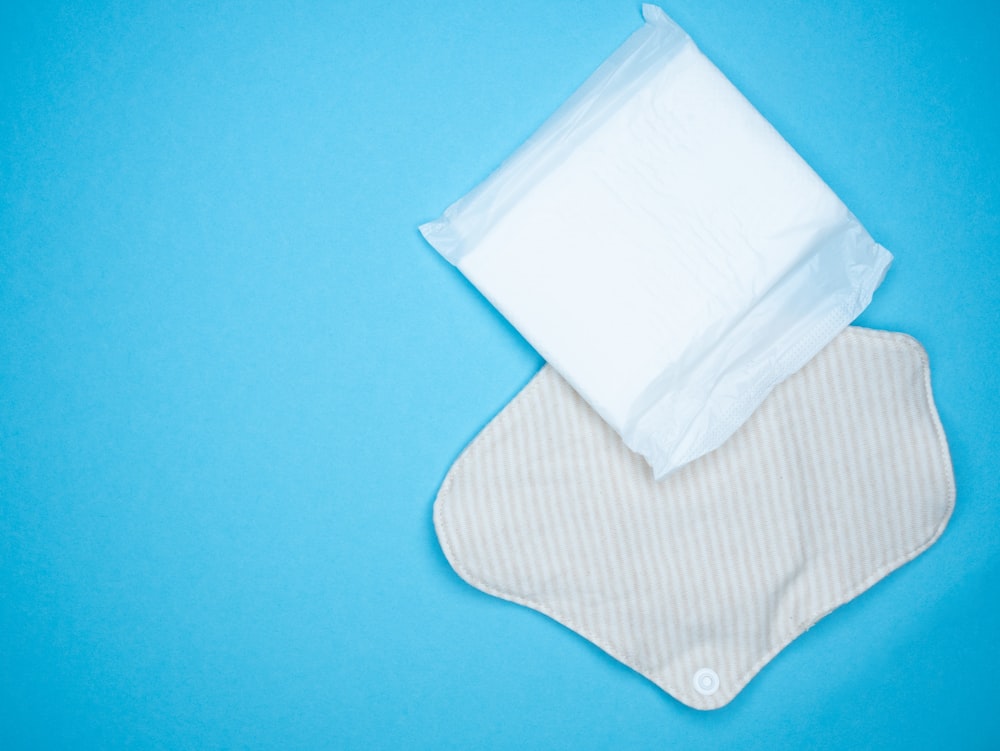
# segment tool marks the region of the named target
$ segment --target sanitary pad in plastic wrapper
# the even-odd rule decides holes
[[[430,244],[460,269],[538,351],[624,439],[628,447],[646,457],[658,479],[721,445],[752,413],[774,387],[805,364],[867,306],[892,259],[830,189],[660,8],[644,5],[644,23],[537,132],[489,178],[420,230]]]

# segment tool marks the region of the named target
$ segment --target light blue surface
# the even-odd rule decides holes
[[[930,551],[818,625],[774,660],[729,707],[709,714],[687,709],[577,636],[534,612],[477,593],[453,575],[435,542],[429,510],[438,485],[459,450],[541,365],[537,355],[415,231],[494,168],[641,22],[637,2],[315,3],[3,4],[0,18],[0,749],[174,748],[995,748],[1000,746],[1000,481],[1000,275],[1000,52],[996,4],[866,1],[817,4],[675,0],[664,6],[832,186],[897,260],[862,324],[912,333],[930,353],[935,393],[954,458],[959,500],[950,527]]]

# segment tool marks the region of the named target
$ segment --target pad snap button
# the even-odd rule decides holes
[[[693,680],[694,687],[697,692],[704,696],[709,696],[714,694],[719,689],[720,681],[718,674],[713,670],[709,668],[702,668],[695,673]]]

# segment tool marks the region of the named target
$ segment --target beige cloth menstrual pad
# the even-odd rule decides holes
[[[779,386],[725,445],[657,483],[642,458],[630,452],[612,429],[547,365],[473,441],[448,472],[434,507],[435,526],[446,557],[461,578],[484,592],[536,609],[577,632],[684,703],[701,710],[726,705],[775,654],[814,623],[929,547],[943,531],[954,505],[955,491],[947,444],[932,399],[927,358],[919,343],[905,335],[849,327],[798,373]]]

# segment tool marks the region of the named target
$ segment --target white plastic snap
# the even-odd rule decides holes
[[[713,695],[719,689],[720,681],[718,674],[713,670],[709,668],[702,668],[695,673],[693,679],[693,684],[696,691],[700,694],[706,696]]]

